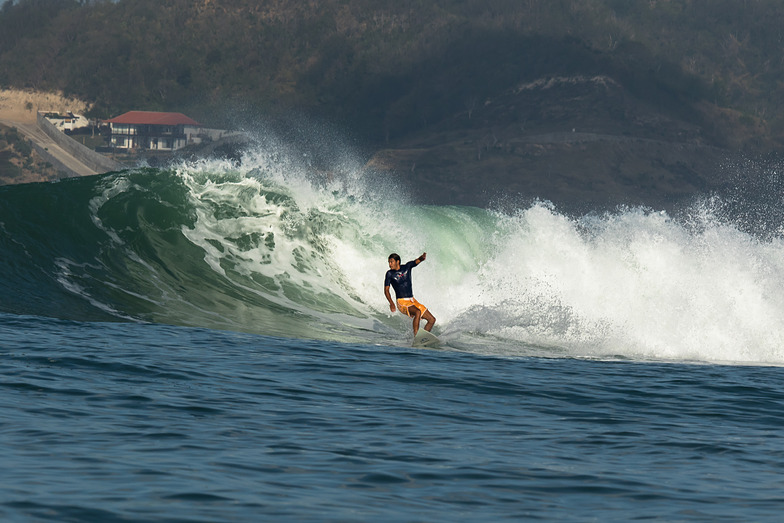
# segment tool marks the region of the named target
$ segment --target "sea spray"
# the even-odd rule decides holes
[[[576,356],[643,358],[706,361],[782,361],[782,331],[776,319],[784,312],[784,300],[777,291],[784,283],[784,245],[780,238],[763,241],[715,220],[708,212],[698,227],[681,223],[664,213],[640,209],[626,209],[615,213],[571,219],[540,203],[509,217],[498,217],[509,232],[494,245],[495,253],[480,269],[482,292],[477,303],[485,324],[474,327],[481,332],[534,345],[557,346]]]

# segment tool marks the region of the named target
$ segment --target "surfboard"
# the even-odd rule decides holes
[[[413,343],[413,347],[435,348],[439,347],[441,343],[439,339],[434,335],[432,333],[420,328],[414,338]]]

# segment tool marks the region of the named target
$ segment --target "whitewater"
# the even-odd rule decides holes
[[[644,207],[573,217],[542,201],[508,212],[462,207],[415,205],[390,182],[368,181],[359,167],[339,173],[310,173],[275,156],[248,153],[242,162],[205,161],[164,170],[145,168],[93,178],[63,181],[39,192],[58,191],[71,207],[59,210],[77,223],[66,231],[49,230],[53,237],[41,247],[50,266],[39,269],[52,283],[51,293],[65,293],[89,312],[63,315],[73,319],[112,318],[214,328],[293,337],[403,345],[409,341],[404,317],[389,316],[382,286],[388,253],[400,252],[406,261],[428,251],[428,261],[415,271],[415,294],[437,314],[442,339],[454,349],[505,354],[775,364],[783,363],[781,318],[784,314],[784,244],[780,233],[759,237],[716,215],[721,204],[707,197],[676,216]],[[32,268],[20,261],[32,232],[10,230],[30,223],[5,223],[6,254],[7,296],[19,291],[14,281],[27,278]],[[5,207],[40,223],[61,221],[56,210],[42,209],[35,193],[18,199],[13,189],[6,191]],[[65,251],[56,251],[63,240],[70,244]],[[17,312],[11,299],[4,310]],[[28,313],[47,312],[33,306]]]
[[[184,162],[166,168],[141,167],[99,176],[0,188],[0,391],[0,444],[5,464],[0,490],[0,517],[20,521],[194,521],[278,519],[432,521],[520,519],[775,519],[780,505],[783,347],[784,232],[773,211],[758,210],[754,224],[722,194],[703,195],[675,210],[623,207],[574,215],[536,197],[487,209],[419,204],[401,179],[368,171],[348,154],[326,168],[314,168],[307,154],[279,145],[260,144],[237,159]],[[408,261],[427,251],[427,260],[413,271],[414,293],[437,316],[441,350],[413,349],[410,319],[389,312],[382,285],[391,251]]]

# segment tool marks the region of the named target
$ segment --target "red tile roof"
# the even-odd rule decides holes
[[[114,118],[105,121],[109,123],[140,125],[165,125],[169,126],[178,125],[189,125],[200,126],[201,124],[183,114],[178,113],[140,111],[130,111]]]

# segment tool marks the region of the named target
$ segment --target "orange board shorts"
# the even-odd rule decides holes
[[[411,317],[411,315],[408,310],[410,306],[413,306],[420,310],[423,315],[428,310],[427,307],[422,304],[412,297],[413,298],[403,298],[397,299],[397,303],[398,309],[401,313]]]

